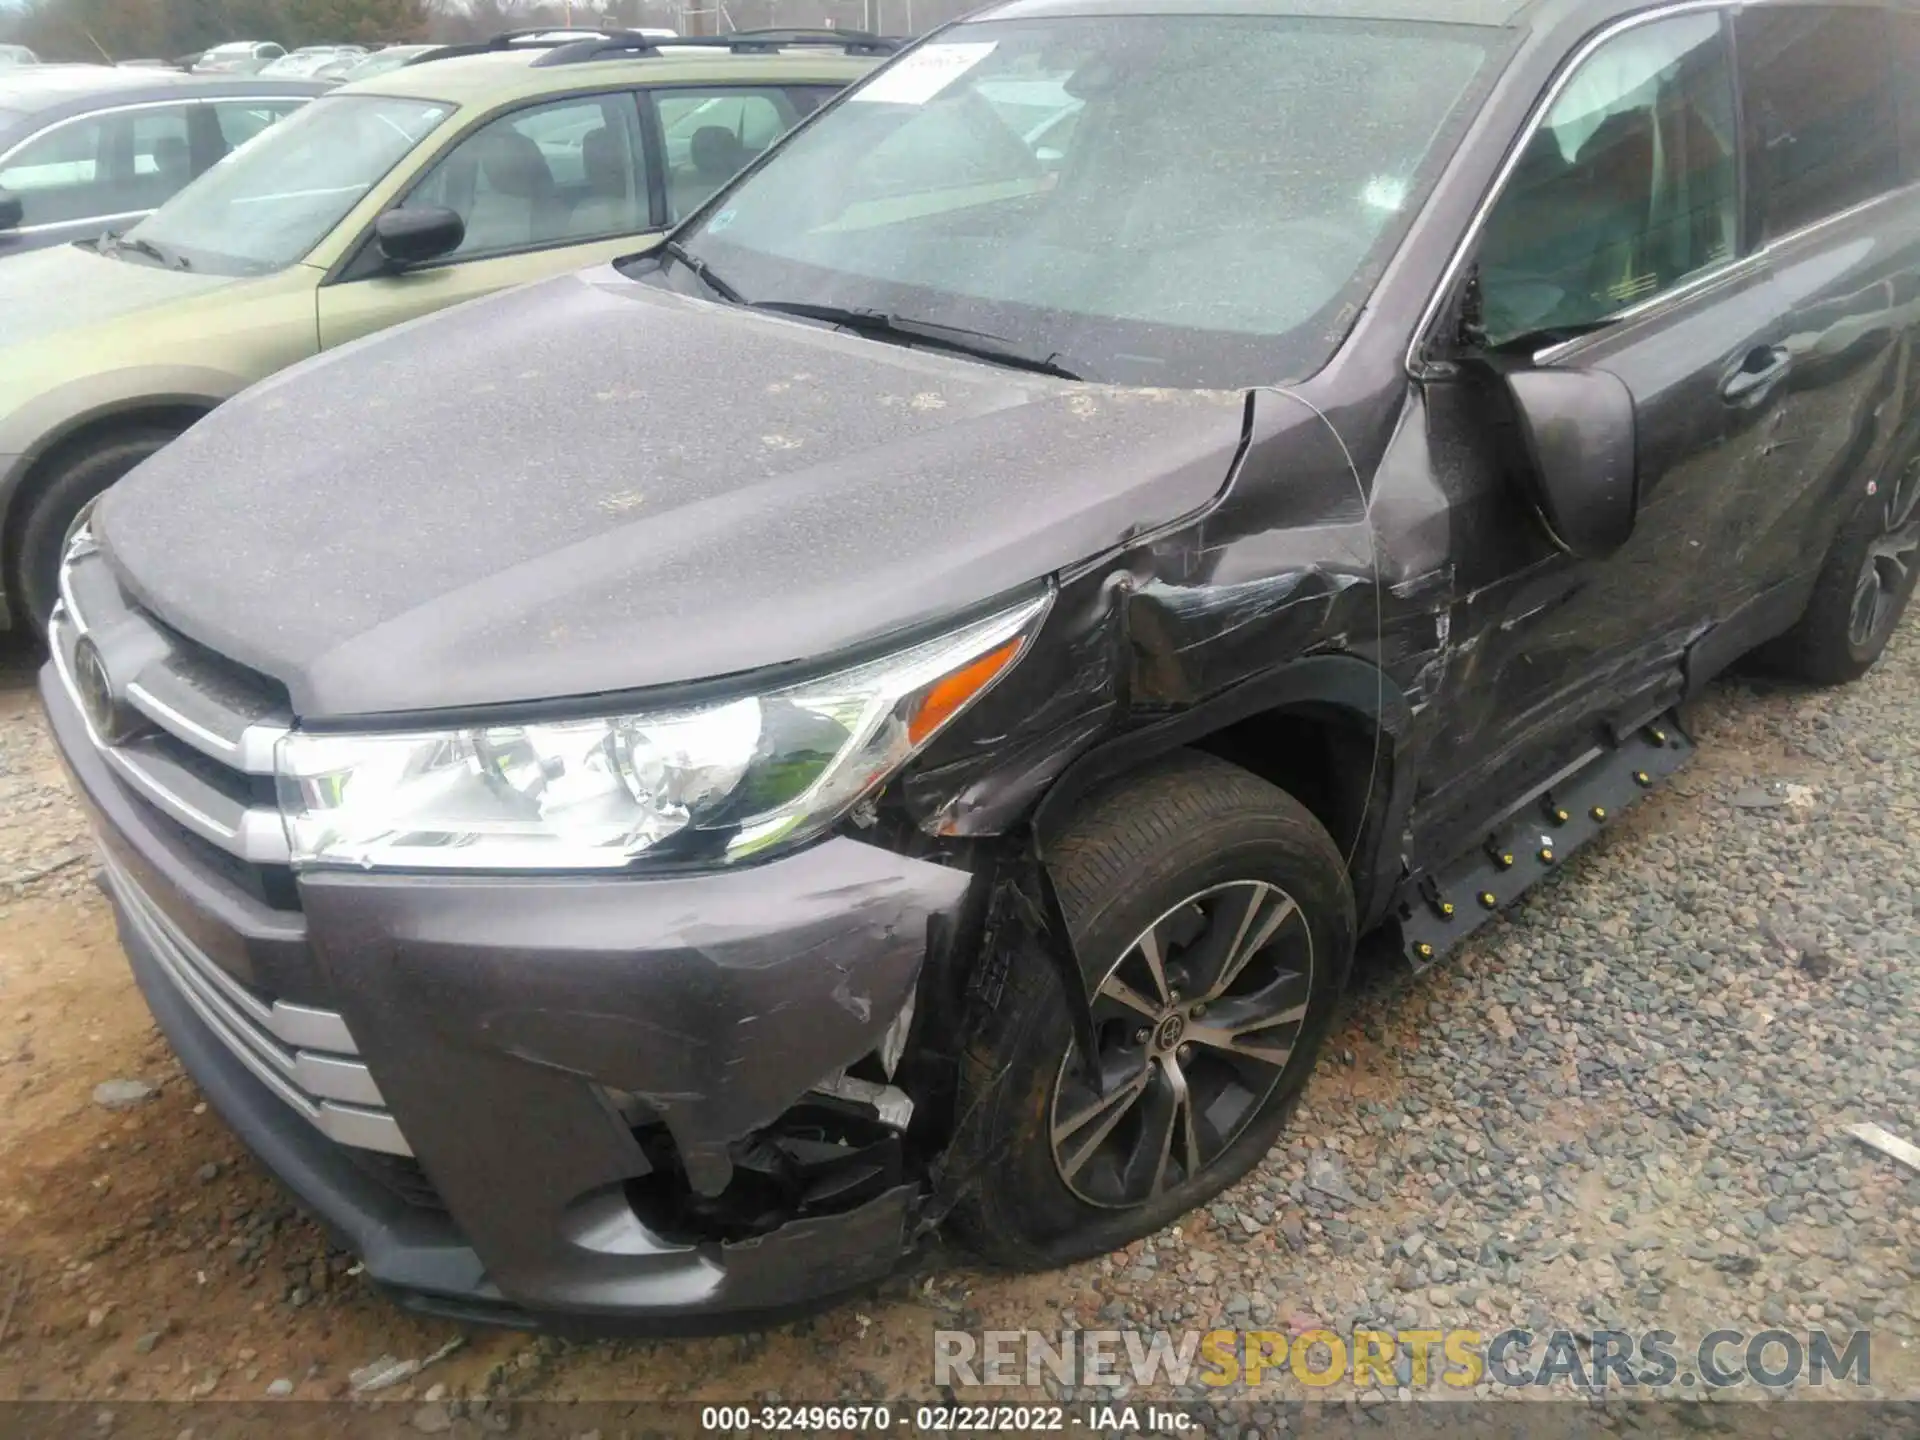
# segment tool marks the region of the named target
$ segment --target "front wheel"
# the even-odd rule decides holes
[[[984,1259],[1021,1268],[1051,1267],[1117,1249],[1203,1204],[1252,1169],[1280,1135],[1324,1040],[1351,963],[1356,914],[1345,867],[1331,837],[1293,797],[1236,766],[1186,752],[1092,801],[1058,840],[1052,872],[1092,997],[1100,1085],[1093,1084],[1076,1044],[1056,971],[1044,966],[1015,967],[993,1010],[981,1017],[964,1058],[954,1228]]]

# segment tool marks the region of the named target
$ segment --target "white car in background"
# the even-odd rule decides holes
[[[314,72],[312,79],[350,83],[384,74],[403,67],[419,57],[444,48],[440,45],[422,43],[385,46],[370,53],[348,53],[336,55]]]
[[[366,57],[367,51],[362,45],[318,45],[301,47],[269,63],[259,72],[263,77],[304,79],[317,77],[320,71],[341,60],[358,61]]]
[[[254,42],[238,41],[224,43],[206,50],[193,64],[191,73],[253,75],[258,74],[268,65],[286,55],[286,48],[274,42]]]

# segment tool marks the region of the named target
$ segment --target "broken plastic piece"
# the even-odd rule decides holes
[[[900,1088],[863,1079],[841,1072],[816,1084],[812,1089],[817,1093],[834,1097],[866,1108],[882,1123],[902,1133],[910,1126],[914,1108],[913,1100]]]
[[[1868,1146],[1900,1162],[1916,1172],[1920,1172],[1920,1147],[1892,1134],[1880,1126],[1871,1122],[1862,1122],[1845,1127],[1846,1133]]]

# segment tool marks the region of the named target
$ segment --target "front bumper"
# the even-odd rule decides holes
[[[872,1051],[916,985],[932,932],[950,933],[970,877],[841,837],[753,870],[680,878],[484,878],[319,873],[297,880],[297,905],[270,906],[219,871],[196,842],[132,793],[109,767],[50,664],[40,683],[55,735],[95,823],[125,949],[157,1021],[211,1103],[266,1165],[363,1259],[371,1276],[419,1308],[525,1325],[589,1316],[665,1330],[728,1328],[822,1302],[880,1279],[904,1254],[918,1187],[902,1183],[849,1210],[792,1221],[758,1237],[728,1243],[671,1241],[648,1226],[626,1196],[650,1165],[616,1096],[634,1097],[669,1130],[689,1182],[709,1194],[726,1181],[731,1143],[776,1120],[817,1082]],[[338,1056],[287,1048],[295,1078],[314,1068],[342,1102],[317,1102],[346,1137],[392,1126],[386,1157],[340,1142],[298,1104],[237,1028],[205,996],[224,988],[244,1006],[335,1016]],[[429,1204],[401,1199],[368,1160],[412,1170]]]

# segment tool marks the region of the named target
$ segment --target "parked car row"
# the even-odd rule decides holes
[[[367,78],[404,64],[423,54],[448,48],[439,44],[396,44],[374,47],[350,43],[314,44],[290,50],[274,42],[233,41],[176,59],[153,57],[120,58],[100,65],[93,62],[64,62],[61,68],[121,68],[169,70],[202,75],[256,75],[286,79],[317,79],[335,82]],[[41,64],[35,52],[23,45],[0,44],[0,69]],[[637,33],[671,37],[674,31],[649,31]],[[564,32],[569,39],[602,32]]]
[[[652,36],[511,36],[329,92],[310,82],[105,73],[0,91],[16,118],[0,135],[0,255],[32,250],[0,265],[0,597],[14,620],[43,627],[54,602],[60,542],[82,504],[213,405],[287,364],[391,324],[523,281],[646,248],[756,154],[873,63],[874,44],[815,38],[777,54],[750,42],[658,48]]]
[[[1361,936],[1423,971],[1607,829],[1692,752],[1678,706],[1739,659],[1812,684],[1856,678],[1882,655],[1920,576],[1920,7],[1740,0],[1004,0],[872,66],[880,42],[667,44],[625,35],[427,60],[301,103],[134,226],[0,263],[0,452],[6,452],[9,604],[48,627],[41,695],[97,830],[127,955],[159,1024],[212,1105],[405,1304],[470,1320],[748,1326],[875,1281],[943,1226],[999,1265],[1051,1267],[1116,1249],[1175,1221],[1248,1173],[1283,1133],[1330,1027]]]

